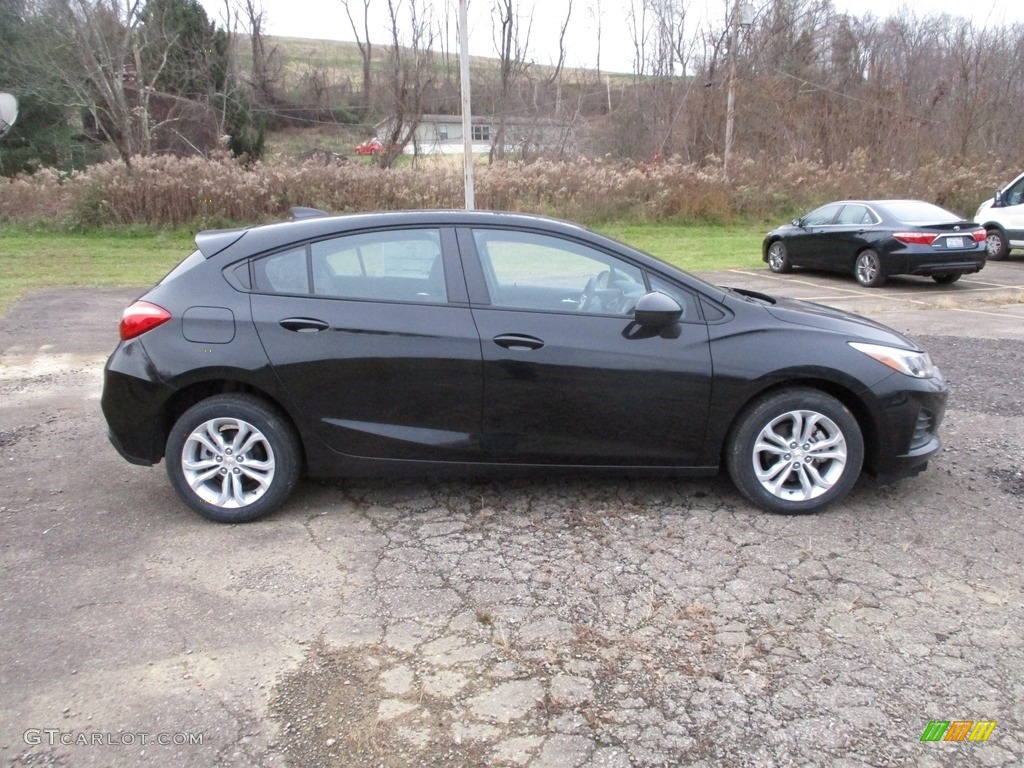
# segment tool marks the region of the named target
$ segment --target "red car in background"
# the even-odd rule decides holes
[[[356,146],[355,151],[357,155],[379,155],[385,153],[386,145],[375,137],[362,142]]]

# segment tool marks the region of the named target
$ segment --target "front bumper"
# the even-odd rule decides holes
[[[932,379],[916,380],[897,373],[872,388],[878,397],[876,401],[878,430],[875,442],[876,450],[866,458],[865,471],[883,483],[914,475],[926,469],[929,459],[942,448],[938,433],[944,417],[948,395],[947,382],[940,376]]]

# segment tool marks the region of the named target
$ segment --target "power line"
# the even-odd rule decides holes
[[[772,66],[772,71],[782,76],[796,81],[803,86],[808,86],[817,90],[835,95],[843,99],[864,105],[873,109],[889,113],[903,118],[936,125],[942,125],[939,121],[916,114],[912,114],[899,110],[856,96],[835,89],[806,79]]]

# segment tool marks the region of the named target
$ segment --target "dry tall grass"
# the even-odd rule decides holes
[[[720,164],[713,159],[704,167],[672,161],[640,165],[600,160],[547,161],[479,167],[476,172],[476,207],[540,213],[588,223],[612,220],[635,221],[675,220],[726,223],[734,218],[770,220],[788,217],[833,199],[907,197],[930,200],[969,217],[1002,179],[990,170],[999,167],[990,157],[964,167],[937,160],[909,174],[873,169],[866,152],[857,152],[844,163],[827,168],[812,161],[779,162],[775,157],[745,158],[735,162],[732,184],[725,181]],[[130,168],[114,161],[65,176],[49,170],[0,182],[0,222],[56,223],[69,227],[136,225],[206,227],[263,221],[282,217],[292,205],[314,206],[332,212],[462,207],[462,173],[457,165],[427,162],[417,167],[384,170],[357,161],[332,165],[276,162],[247,165],[223,155],[213,158],[139,157]]]

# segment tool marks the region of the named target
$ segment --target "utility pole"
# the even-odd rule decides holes
[[[464,172],[465,206],[466,210],[475,210],[474,194],[471,119],[470,69],[468,47],[468,0],[460,0],[459,13],[460,53],[461,104],[464,153]]]

